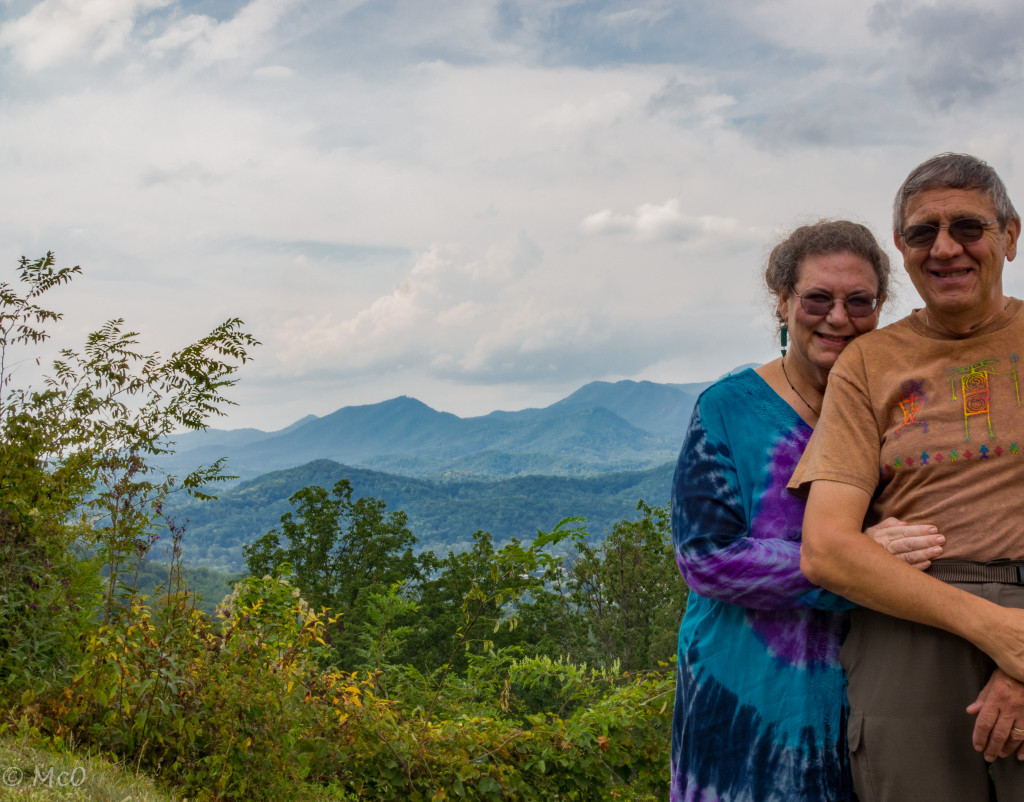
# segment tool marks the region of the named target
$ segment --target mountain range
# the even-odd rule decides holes
[[[638,500],[654,505],[667,505],[673,468],[696,397],[713,382],[682,384],[622,381],[591,383],[546,408],[493,412],[485,416],[466,418],[435,410],[415,399],[401,396],[377,404],[345,407],[323,417],[308,416],[279,431],[213,429],[174,436],[176,452],[159,460],[162,468],[177,474],[226,456],[228,472],[238,476],[237,482],[216,487],[217,501],[169,500],[165,511],[179,523],[186,522],[185,559],[190,563],[230,571],[243,570],[242,547],[278,525],[281,515],[291,510],[290,495],[312,483],[330,489],[340,478],[350,480],[354,495],[382,499],[390,510],[403,510],[420,547],[442,552],[468,548],[477,529],[490,532],[498,544],[514,537],[525,540],[571,516],[584,516],[590,534],[601,538],[617,520],[635,519]]]
[[[447,476],[491,479],[527,475],[577,476],[646,469],[675,458],[697,395],[712,382],[668,385],[645,381],[593,382],[548,407],[465,418],[435,410],[413,398],[402,396],[372,405],[344,407],[328,415],[306,417],[279,431],[265,432],[255,429],[225,430],[212,429],[175,435],[175,453],[158,461],[163,468],[177,474],[226,456],[228,472],[244,479],[318,460],[329,460],[350,466],[420,478]]]

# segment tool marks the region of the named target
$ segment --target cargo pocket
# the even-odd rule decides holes
[[[875,802],[877,798],[871,783],[869,767],[863,743],[865,725],[864,714],[851,712],[848,720],[847,731],[850,766],[857,798],[862,802]]]

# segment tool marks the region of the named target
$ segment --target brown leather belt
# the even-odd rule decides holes
[[[933,563],[926,571],[929,575],[946,582],[983,583],[1024,584],[1024,561],[1002,560],[987,562],[978,562],[962,560],[941,560]]]

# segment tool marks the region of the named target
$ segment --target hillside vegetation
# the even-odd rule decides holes
[[[656,800],[666,795],[674,642],[687,591],[674,569],[664,508],[637,502],[635,519],[616,521],[598,542],[590,541],[580,519],[568,518],[530,537],[498,545],[487,531],[475,531],[464,550],[437,554],[420,544],[404,511],[374,497],[357,494],[345,476],[325,485],[310,482],[291,493],[279,521],[242,549],[245,573],[211,617],[198,608],[182,566],[190,523],[172,513],[167,500],[179,492],[206,502],[223,469],[218,463],[174,477],[154,468],[172,432],[199,429],[229,402],[225,396],[256,343],[235,318],[167,357],[141,350],[136,334],[114,319],[90,334],[81,351],[64,350],[39,388],[16,386],[8,366],[32,356],[60,315],[39,304],[80,273],[78,267],[57,269],[49,256],[19,265],[18,284],[0,283],[0,754],[12,754],[4,794],[49,794],[28,784],[28,768],[72,779],[67,798],[102,798],[126,787],[148,798],[267,800]],[[107,767],[119,765],[139,784],[107,783]],[[161,585],[148,594],[140,590],[163,554]]]
[[[490,481],[462,479],[434,480],[418,479],[351,468],[325,459],[287,470],[278,471],[219,490],[217,500],[168,500],[166,508],[176,519],[189,521],[185,537],[187,563],[234,573],[242,569],[242,548],[278,524],[281,516],[290,510],[289,497],[308,484],[331,488],[341,479],[347,480],[359,495],[373,496],[406,513],[421,548],[442,552],[471,548],[476,530],[486,529],[499,544],[514,538],[530,539],[539,531],[551,528],[567,511],[586,516],[591,533],[602,536],[617,520],[637,518],[636,502],[642,498],[661,505],[667,504],[673,465],[667,464],[644,471],[603,474],[585,478],[530,476]]]

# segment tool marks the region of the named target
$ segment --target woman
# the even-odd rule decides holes
[[[853,797],[846,755],[844,678],[837,657],[850,603],[809,583],[798,570],[804,500],[786,491],[786,484],[807,443],[819,413],[829,371],[847,343],[877,326],[879,309],[888,291],[889,259],[866,227],[846,221],[824,221],[797,229],[771,252],[764,276],[781,324],[783,358],[723,379],[704,392],[696,404],[672,484],[672,526],[677,562],[692,591],[679,636],[676,695],[672,739],[672,802],[743,800],[749,802],[843,801]],[[930,526],[905,526],[892,519],[866,533],[921,569],[941,553],[942,537]]]

